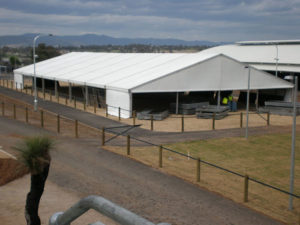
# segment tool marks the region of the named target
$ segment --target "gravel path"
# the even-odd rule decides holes
[[[9,138],[11,144],[18,140],[24,135],[37,134],[46,133],[56,138],[56,149],[52,154],[52,162],[49,177],[49,181],[67,191],[77,194],[82,197],[92,194],[100,195],[156,223],[161,222],[168,222],[174,225],[253,225],[279,225],[280,223],[234,202],[184,181],[178,178],[164,174],[159,171],[127,158],[101,149],[95,140],[76,139],[59,137],[55,133],[47,132],[39,128],[24,124],[24,123],[0,117],[0,131],[1,143]],[[63,195],[56,203],[59,204],[65,200]],[[0,216],[3,211],[1,209],[7,207],[2,205],[0,208]]]

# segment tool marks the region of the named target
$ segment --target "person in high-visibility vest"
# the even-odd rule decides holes
[[[228,98],[226,97],[225,96],[222,100],[222,104],[225,105],[229,104],[228,103]]]

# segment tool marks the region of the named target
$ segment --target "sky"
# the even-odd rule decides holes
[[[26,33],[52,33],[56,35],[76,35],[90,33],[116,37],[139,38],[172,38],[186,40],[201,40],[229,42],[252,40],[267,40],[300,39],[300,0],[247,0],[243,1],[233,0],[121,0],[0,0],[0,35],[14,35]]]

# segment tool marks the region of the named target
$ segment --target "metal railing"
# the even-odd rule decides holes
[[[102,214],[108,217],[122,225],[155,225],[155,224],[141,217],[126,209],[121,207],[114,203],[104,198],[99,196],[92,195],[82,199],[66,211],[64,212],[58,212],[52,215],[49,221],[49,225],[68,225],[90,209],[93,209]],[[172,224],[166,223],[160,223],[156,225],[170,225]],[[100,222],[97,222],[93,224],[104,224]]]

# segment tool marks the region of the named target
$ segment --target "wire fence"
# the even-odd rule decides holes
[[[243,179],[244,180],[243,201],[248,203],[249,187],[249,182],[251,182],[276,191],[289,196],[299,199],[300,196],[294,193],[289,192],[280,188],[248,176],[247,174],[243,174],[193,156],[175,150],[156,143],[132,136],[127,135],[128,131],[141,125],[129,125],[104,128],[102,130],[73,119],[41,109],[34,111],[32,105],[22,102],[4,95],[0,95],[1,107],[1,115],[7,117],[18,120],[53,131],[62,135],[78,138],[102,138],[102,146],[113,140],[119,138],[123,138],[123,143],[126,142],[127,155],[131,155],[131,140],[159,148],[158,149],[158,167],[162,168],[164,165],[168,165],[168,167],[180,166],[180,164],[165,164],[163,157],[166,153],[173,154],[170,157],[178,156],[184,159],[192,160],[185,166],[192,168],[194,163],[190,162],[196,162],[196,168],[194,173],[195,181],[199,183],[203,172],[201,169],[201,165],[205,165]],[[118,129],[126,129],[120,132],[116,131]],[[190,172],[187,176],[191,176]]]
[[[96,95],[89,95],[88,100],[83,97],[79,97],[65,92],[60,92],[57,90],[42,88],[37,88],[37,97],[41,98],[45,100],[52,101],[78,109],[97,114],[115,120],[121,121],[128,124],[135,125],[136,123],[141,124],[142,128],[158,131],[179,132],[222,129],[235,128],[241,128],[245,127],[246,121],[246,117],[245,112],[229,113],[227,117],[219,120],[214,114],[210,119],[197,118],[197,115],[182,115],[170,114],[165,120],[159,121],[155,120],[154,114],[150,115],[149,120],[142,120],[137,117],[137,112],[134,110],[130,110],[114,106],[99,102]],[[262,114],[256,111],[254,112],[249,112],[249,126],[270,126],[271,114],[267,113]],[[34,91],[31,85],[24,85],[24,88],[19,89],[13,80],[8,80],[2,79],[0,83],[3,87],[14,89],[33,96]]]

